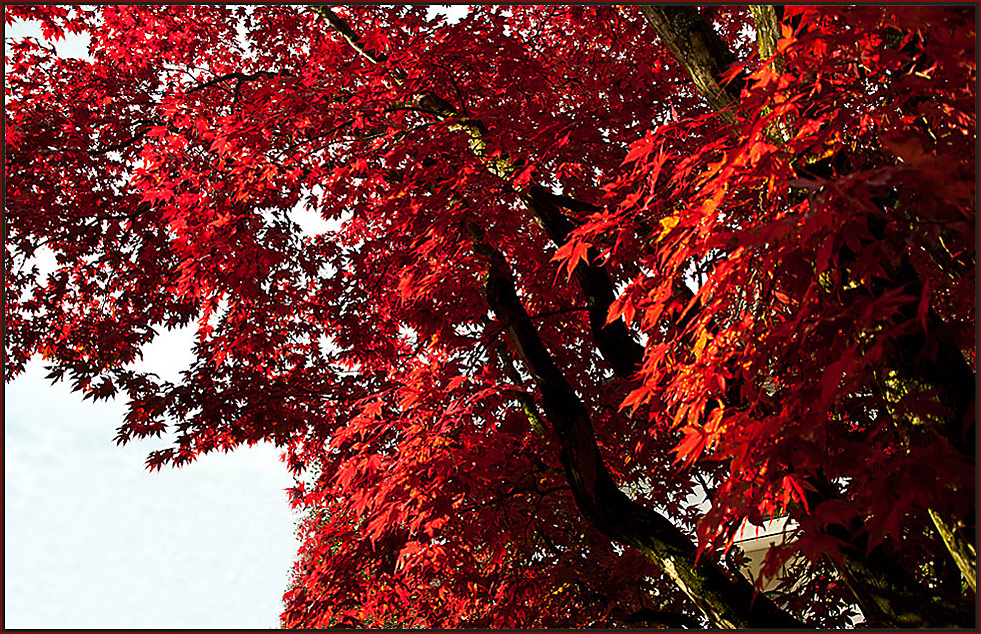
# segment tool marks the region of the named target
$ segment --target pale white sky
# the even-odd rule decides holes
[[[33,362],[26,373],[4,387],[4,628],[195,628],[277,628],[281,602],[297,546],[293,536],[294,522],[284,491],[292,483],[275,449],[268,445],[208,456],[187,467],[148,473],[143,461],[154,443],[144,442],[118,448],[112,439],[126,408],[119,402],[84,402],[63,383],[51,387],[39,362]]]

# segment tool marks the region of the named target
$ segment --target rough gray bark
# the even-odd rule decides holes
[[[777,42],[780,36],[780,25],[774,5],[750,5],[750,11],[753,16],[757,34],[757,40],[758,48],[761,59],[766,60],[773,58],[777,50]],[[776,70],[780,70],[779,60],[774,60]]]
[[[736,59],[726,44],[704,20],[694,7],[682,5],[643,5],[640,10],[677,61],[685,68],[699,92],[713,109],[719,111],[725,120],[732,122],[732,116],[728,109],[740,98],[732,84],[723,87],[718,78]]]

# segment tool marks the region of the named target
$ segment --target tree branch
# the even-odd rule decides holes
[[[699,92],[711,107],[730,123],[734,120],[729,109],[740,97],[732,85],[722,86],[717,79],[736,59],[725,43],[710,25],[705,22],[695,7],[683,5],[645,5],[640,7],[642,13],[675,58],[687,71]]]
[[[774,70],[782,72],[782,61],[776,57],[777,43],[780,36],[780,23],[774,5],[750,5],[749,9],[753,16],[757,34],[757,42],[760,56],[763,61],[773,60]]]
[[[588,411],[547,351],[519,298],[504,256],[484,241],[482,230],[472,222],[469,227],[475,250],[490,262],[484,290],[488,303],[498,319],[504,323],[511,345],[530,371],[541,394],[546,417],[559,439],[562,460],[575,500],[586,518],[611,539],[635,547],[660,566],[712,621],[720,627],[796,627],[802,624],[763,596],[758,596],[750,583],[744,579],[731,580],[708,559],[697,560],[695,546],[669,519],[630,500],[616,485],[600,455]],[[630,336],[622,322],[611,324],[614,337],[604,337],[602,327],[614,292],[606,271],[589,265],[580,279],[591,306],[590,320],[598,346],[617,360],[623,353],[617,346],[625,338],[637,356],[617,365],[621,373],[631,374],[643,352]],[[415,94],[412,103],[468,135],[469,147],[493,174],[510,182],[516,167],[506,159],[491,157],[485,153],[487,129],[478,121],[462,116],[448,102],[428,90]],[[552,199],[543,195],[544,189],[532,186],[518,193],[554,242],[561,245],[573,227]],[[365,50],[357,34],[325,6],[314,9],[362,55],[374,63],[383,64],[388,58]]]
[[[335,31],[339,33],[352,48],[362,56],[373,64],[384,66],[388,60],[388,56],[382,52],[371,51],[363,44],[359,35],[327,5],[314,5],[310,8],[325,20]],[[398,69],[393,69],[392,76],[398,84],[405,80],[405,73]]]
[[[559,442],[562,462],[577,505],[585,517],[599,530],[613,540],[636,548],[660,567],[717,627],[802,627],[802,623],[756,592],[751,584],[743,578],[731,580],[713,563],[706,558],[698,559],[696,546],[665,517],[631,500],[617,487],[599,452],[590,418],[585,406],[556,364],[538,334],[517,294],[513,278],[504,256],[485,241],[482,230],[472,221],[468,228],[472,238],[474,250],[489,262],[484,291],[488,304],[499,320],[508,324],[507,333],[513,347],[533,376],[542,398],[545,414]]]
[[[273,78],[281,76],[291,76],[285,72],[261,71],[254,72],[256,73],[247,74],[236,72],[225,74],[214,78],[206,82],[200,83],[187,91],[191,93],[207,88],[216,86],[232,79],[236,80],[234,91],[237,93],[240,87],[243,83],[261,78]]]
[[[151,127],[149,125],[145,125],[130,138],[115,144],[99,148],[86,150],[86,153],[93,156],[103,155],[113,151],[124,149],[143,139]]]
[[[628,378],[640,369],[643,358],[643,347],[636,342],[622,319],[606,324],[610,306],[615,298],[615,289],[607,271],[601,266],[593,265],[597,254],[593,251],[588,254],[588,265],[576,267],[576,275],[589,307],[589,319],[592,336],[599,350],[618,376]],[[492,157],[486,152],[488,130],[480,121],[463,115],[450,103],[432,91],[420,91],[409,100],[412,107],[450,123],[449,128],[467,134],[469,147],[491,173],[511,184],[518,168],[508,157]],[[549,237],[557,246],[564,244],[574,226],[570,219],[560,210],[560,206],[568,209],[595,211],[600,208],[565,196],[558,196],[539,185],[533,183],[522,189],[511,185]],[[359,36],[327,6],[318,6],[313,9],[320,15],[360,53],[373,63],[384,64],[388,58],[384,54],[369,52],[363,47]],[[405,78],[405,74],[395,69],[399,81]]]

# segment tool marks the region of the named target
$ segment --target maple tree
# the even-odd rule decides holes
[[[419,6],[6,6],[5,21],[38,20],[49,41],[71,33],[90,37],[87,59],[59,59],[51,42],[13,40],[5,60],[5,380],[15,377],[35,354],[87,396],[129,400],[118,443],[159,435],[173,442],[148,457],[149,468],[184,465],[203,453],[271,440],[297,478],[291,502],[304,510],[301,547],[282,617],[283,626],[564,627],[606,626],[841,627],[860,620],[877,627],[967,627],[973,623],[976,586],[975,15],[973,7],[475,6],[451,23]],[[794,520],[787,540],[769,550],[762,574],[779,580],[769,593],[737,571],[736,531],[779,514]],[[140,349],[162,330],[196,323],[195,360],[176,384],[139,370]],[[299,208],[333,221],[333,230],[305,236],[294,220]],[[57,258],[56,271],[39,277],[33,259],[45,249]]]

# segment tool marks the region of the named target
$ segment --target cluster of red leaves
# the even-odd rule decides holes
[[[677,428],[684,437],[674,450],[678,461],[691,466],[704,459],[724,461],[727,470],[711,511],[699,526],[704,545],[727,542],[746,517],[759,523],[761,514],[793,514],[802,524],[792,550],[804,550],[814,559],[835,547],[820,527],[864,519],[873,545],[887,536],[910,545],[916,533],[907,522],[913,508],[941,508],[958,514],[972,507],[973,448],[965,438],[974,425],[973,405],[953,415],[936,397],[937,384],[901,382],[902,364],[929,365],[943,345],[969,356],[974,352],[975,127],[974,108],[974,31],[970,16],[930,9],[840,10],[789,7],[778,49],[779,66],[746,64],[731,68],[730,80],[742,75],[747,83],[736,111],[738,130],[710,128],[694,117],[666,125],[633,143],[624,161],[631,169],[607,189],[620,206],[576,230],[584,244],[647,231],[653,238],[639,251],[613,249],[609,264],[638,263],[645,271],[630,283],[611,310],[610,320],[623,316],[649,337],[641,382],[621,404],[632,411],[647,405],[652,427]],[[818,474],[845,486],[847,498],[808,508],[806,477]],[[790,547],[772,560],[773,571],[792,553]],[[940,422],[955,417],[949,434]],[[681,279],[694,291],[678,292]],[[792,32],[789,22],[807,25]]]
[[[623,488],[699,535],[709,557],[747,518],[787,511],[800,521],[795,549],[818,561],[830,549],[823,525],[863,517],[873,538],[915,541],[909,509],[962,510],[974,471],[930,424],[945,413],[926,383],[889,388],[898,348],[922,333],[920,356],[945,345],[974,350],[974,24],[942,9],[788,10],[779,49],[779,66],[759,63],[744,32],[746,13],[717,6],[711,15],[743,61],[730,77],[746,84],[731,126],[710,111],[637,13],[608,7],[477,7],[451,25],[414,6],[338,8],[368,51],[385,51],[382,63],[369,63],[310,9],[263,4],[253,7],[6,7],[5,19],[40,20],[47,35],[89,34],[89,58],[59,59],[51,46],[28,39],[12,42],[5,79],[5,378],[15,376],[36,353],[95,399],[123,393],[131,405],[118,442],[166,434],[172,444],[149,457],[150,468],[185,464],[205,452],[269,440],[281,447],[297,480],[292,502],[304,510],[303,543],[283,616],[284,626],[566,627],[625,624],[638,609],[682,610],[682,598],[640,554],[614,546],[579,517],[550,433],[527,414],[539,398],[483,298],[485,264],[475,253],[467,226],[477,223],[510,264],[540,335],[590,410],[603,455]],[[591,340],[583,295],[571,278],[577,268],[601,261],[623,290],[609,312],[647,340],[644,366],[635,381],[614,380]],[[133,363],[159,330],[196,322],[195,360],[176,385],[139,371]],[[534,183],[601,210],[568,212],[576,227],[565,244],[554,247],[521,206]],[[808,508],[806,476],[818,473],[844,487],[844,501]],[[458,116],[438,119],[414,106],[414,96],[439,94]],[[294,220],[301,210],[316,212],[336,229],[305,237]],[[39,250],[55,253],[57,269],[44,280],[30,268]],[[823,596],[838,596],[827,575],[816,575]],[[479,142],[460,126],[468,120],[484,126]],[[840,607],[813,616],[833,625]],[[715,494],[706,515],[702,482]]]

